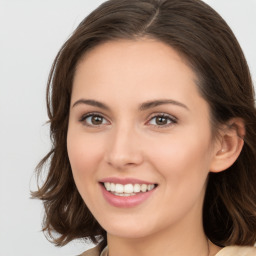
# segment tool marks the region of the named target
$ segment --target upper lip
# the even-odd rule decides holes
[[[155,184],[157,183],[142,180],[134,178],[125,178],[111,177],[107,177],[109,178],[104,178],[99,181],[99,182],[103,183],[110,182],[108,183],[123,184],[121,185],[130,184],[144,184],[148,185],[151,184]]]

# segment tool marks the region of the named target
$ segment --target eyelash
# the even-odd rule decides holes
[[[153,114],[146,123],[147,125],[154,126],[158,128],[165,128],[173,125],[177,123],[177,118],[165,113],[159,113],[157,114]],[[85,123],[83,124],[90,127],[100,127],[102,126],[110,123],[102,114],[94,112],[90,113],[88,113],[82,116],[79,120],[81,123]],[[94,118],[92,117],[97,117],[103,120],[105,120],[103,124],[92,124],[92,120],[90,124],[85,120],[88,118]],[[166,119],[168,123],[166,124],[161,125],[157,124],[150,124],[151,121],[157,118]]]

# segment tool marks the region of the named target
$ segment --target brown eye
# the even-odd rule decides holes
[[[83,117],[82,117],[80,121],[84,123],[85,125],[90,126],[98,126],[108,124],[108,122],[103,116],[96,114],[90,114],[88,115],[87,115]]]
[[[100,116],[92,116],[91,119],[91,123],[94,125],[101,125],[103,122],[103,118]]]
[[[155,121],[157,125],[164,125],[168,124],[168,119],[166,117],[162,117],[160,116],[155,118],[157,119]]]
[[[174,117],[164,114],[162,115],[157,115],[153,117],[149,120],[148,124],[155,126],[166,126],[177,123],[176,119]]]

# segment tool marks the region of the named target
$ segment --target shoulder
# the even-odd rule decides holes
[[[217,253],[216,256],[256,256],[256,247],[242,246],[228,246],[224,248]]]
[[[98,246],[95,247],[86,251],[80,255],[78,256],[100,256],[100,251]]]

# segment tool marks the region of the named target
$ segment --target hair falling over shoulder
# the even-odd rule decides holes
[[[66,146],[70,101],[74,74],[77,65],[82,56],[89,50],[106,41],[122,39],[152,38],[163,42],[177,50],[187,61],[197,75],[198,79],[197,84],[202,97],[209,103],[213,130],[217,132],[219,126],[234,117],[242,118],[245,124],[246,130],[243,150],[235,163],[228,169],[219,173],[210,173],[205,198],[203,213],[203,218],[205,233],[212,242],[219,246],[236,245],[253,245],[256,241],[256,115],[253,86],[248,66],[242,51],[234,35],[228,25],[211,7],[199,0],[109,0],[100,6],[81,22],[69,39],[65,42],[55,59],[50,72],[47,89],[47,104],[52,144],[52,150],[42,159],[37,168],[38,178],[45,169],[48,175],[36,191],[32,192],[32,197],[43,200],[45,211],[43,229],[54,243],[60,247],[75,239],[89,239],[97,244],[100,238],[103,247],[106,243],[106,233],[93,216],[83,201],[76,187],[72,174]]]

